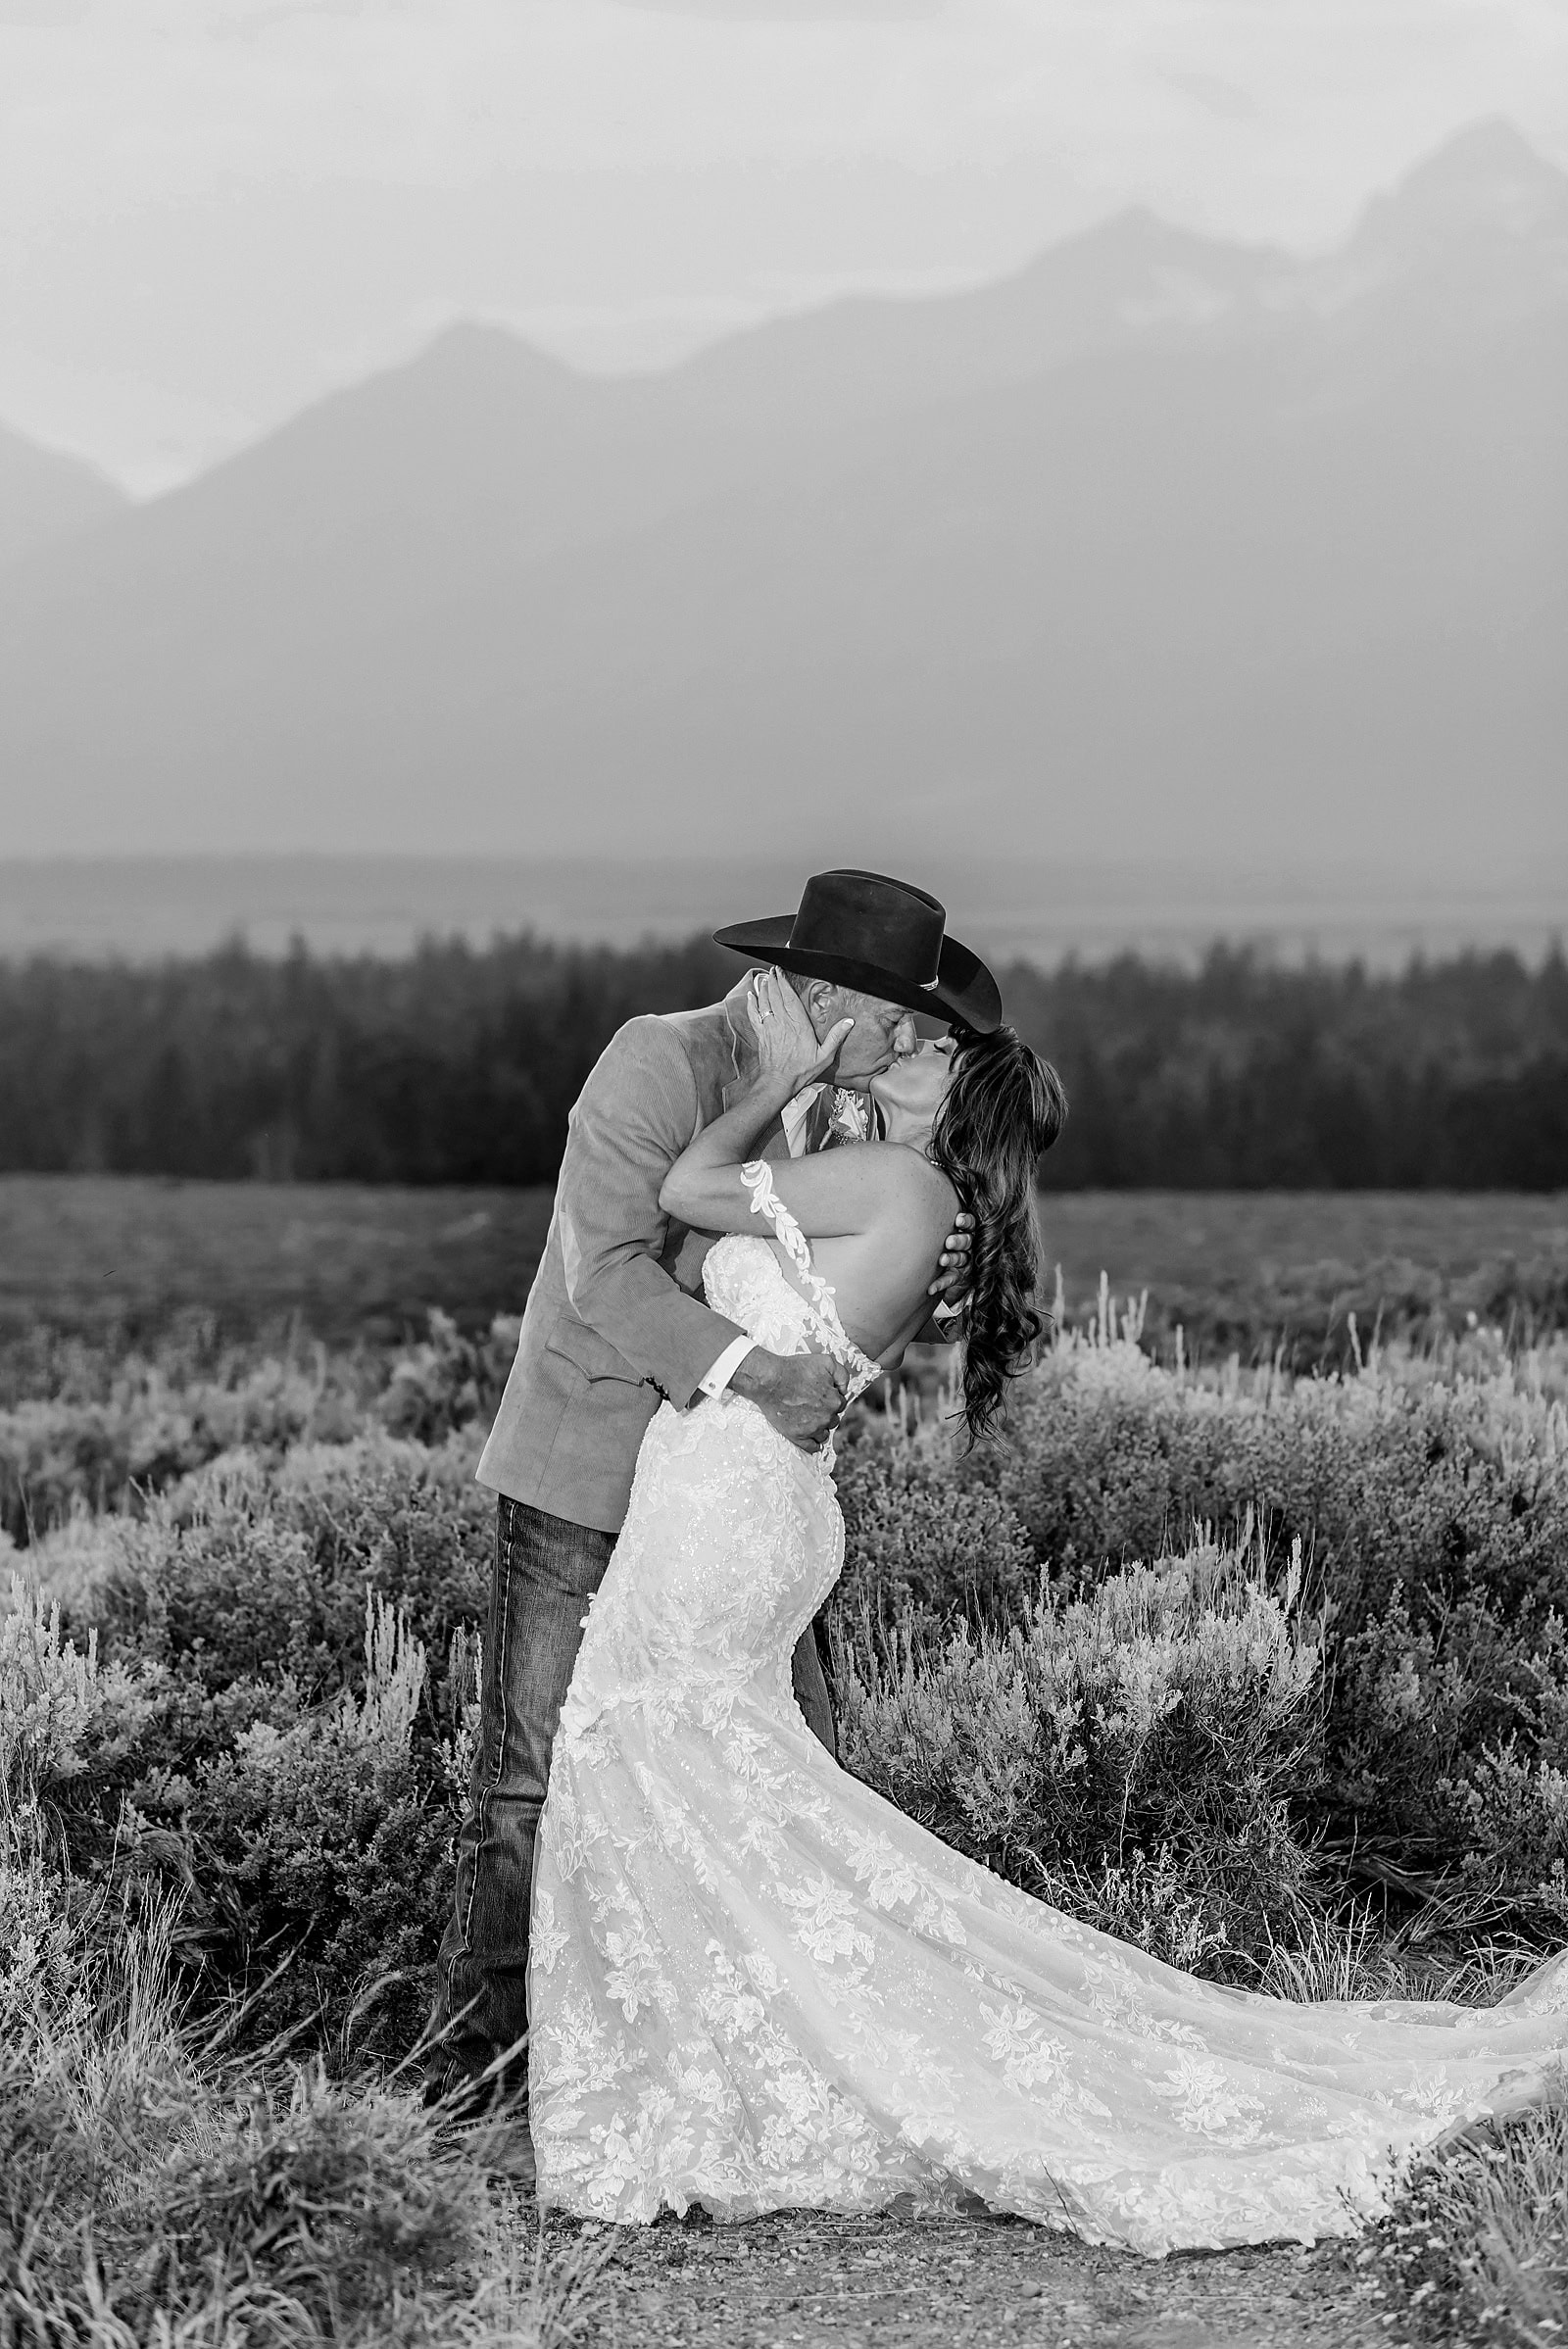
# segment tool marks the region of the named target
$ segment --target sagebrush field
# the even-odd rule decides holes
[[[0,1346],[40,1327],[102,1341],[151,1344],[195,1321],[222,1340],[282,1336],[291,1320],[329,1344],[389,1343],[422,1333],[427,1306],[438,1304],[469,1335],[487,1328],[497,1310],[520,1312],[549,1228],[552,1190],[187,1181],[162,1177],[0,1175]],[[1354,1312],[1363,1343],[1377,1330],[1423,1340],[1466,1327],[1468,1316],[1501,1324],[1517,1343],[1568,1325],[1568,1193],[1077,1191],[1051,1182],[1040,1202],[1048,1264],[1060,1265],[1069,1316],[1091,1314],[1102,1270],[1121,1295],[1149,1291],[1148,1330],[1169,1349],[1180,1325],[1188,1354],[1270,1358],[1282,1344],[1295,1366],[1352,1359],[1348,1316]]]
[[[547,2340],[586,2286],[569,2265],[525,2274],[505,2190],[430,2132],[400,2065],[416,2040],[450,1884],[450,1843],[469,1751],[492,1513],[471,1470],[515,1324],[472,1338],[438,1316],[423,1340],[391,1351],[223,1347],[198,1335],[140,1355],[63,1339],[15,1353],[0,1427],[0,1496],[14,1589],[0,1627],[0,2009],[4,2009],[5,2340]],[[1510,1347],[1496,1327],[1366,1354],[1359,1370],[1298,1378],[1274,1361],[1174,1367],[1139,1347],[1137,1312],[1102,1306],[1092,1327],[1064,1335],[1023,1386],[1007,1444],[964,1453],[934,1395],[883,1395],[853,1423],[840,1478],[852,1538],[831,1627],[849,1765],[958,1847],[1060,1907],[1211,1978],[1296,1996],[1495,1995],[1568,1930],[1568,1344]],[[1374,2248],[1405,2332],[1543,2344],[1568,2317],[1561,2113],[1549,2110],[1427,2171]]]

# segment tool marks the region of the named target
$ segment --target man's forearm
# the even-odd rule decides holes
[[[784,1376],[784,1359],[745,1336],[718,1357],[711,1369],[699,1384],[699,1393],[711,1398],[727,1391],[764,1405],[777,1395]]]
[[[647,1291],[642,1284],[598,1278],[570,1299],[580,1319],[680,1409],[694,1400],[706,1376],[744,1333],[660,1270],[660,1289]]]
[[[757,1345],[749,1336],[744,1336],[720,1355],[699,1385],[699,1394],[712,1397],[726,1391],[761,1404],[768,1401],[779,1392],[785,1359]]]

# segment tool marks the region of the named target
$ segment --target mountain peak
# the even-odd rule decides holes
[[[507,363],[525,355],[544,367],[564,364],[552,361],[509,327],[482,318],[457,318],[434,333],[416,356],[489,360]]]
[[[1383,245],[1483,234],[1524,240],[1568,229],[1568,174],[1538,153],[1512,123],[1501,118],[1487,118],[1464,127],[1405,174],[1393,189],[1369,203],[1354,241]]]
[[[489,321],[460,318],[447,325],[403,365],[409,372],[454,380],[505,380],[514,386],[526,384],[567,389],[580,385],[584,379],[578,369],[545,352],[506,326]]]
[[[1566,175],[1536,151],[1515,124],[1502,116],[1493,116],[1462,126],[1404,176],[1406,190],[1422,184],[1473,187],[1508,178],[1560,185]]]

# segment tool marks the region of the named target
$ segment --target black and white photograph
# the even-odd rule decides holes
[[[0,0],[0,2349],[1552,2349],[1568,2315],[1568,0]]]

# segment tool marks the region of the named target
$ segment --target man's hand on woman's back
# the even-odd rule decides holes
[[[754,1401],[780,1434],[802,1450],[816,1451],[827,1441],[844,1410],[849,1372],[829,1355],[811,1354],[784,1357],[755,1346],[736,1368],[729,1381],[729,1390]]]

